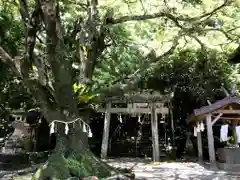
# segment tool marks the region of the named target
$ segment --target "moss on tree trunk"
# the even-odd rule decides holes
[[[89,150],[88,146],[84,140],[86,140],[86,133],[81,132],[81,130],[79,129],[74,132],[70,132],[67,136],[63,133],[58,133],[57,145],[54,152],[50,156],[48,160],[42,167],[38,169],[33,178],[34,180],[38,180],[59,179],[59,180],[66,179],[70,177],[76,177],[81,178],[87,176],[108,177],[114,175],[118,173],[115,169],[99,159]]]

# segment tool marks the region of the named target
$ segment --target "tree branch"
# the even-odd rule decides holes
[[[27,26],[27,23],[29,19],[29,13],[27,4],[26,0],[19,0],[20,8],[19,10],[22,18],[26,26]]]
[[[80,83],[87,84],[92,82],[92,77],[94,69],[97,63],[97,61],[99,57],[102,53],[106,47],[105,43],[106,31],[107,27],[105,26],[106,20],[105,22],[106,16],[106,14],[103,21],[101,25],[99,25],[99,14],[97,6],[98,3],[97,0],[90,0],[89,3],[88,17],[86,22],[82,27],[80,34],[79,42],[78,45],[77,50],[78,54],[78,58],[81,65],[80,72]],[[85,32],[88,31],[88,33]]]
[[[228,5],[231,1],[232,0],[224,0],[223,4],[215,8],[211,11],[202,15],[195,17],[188,17],[181,15],[175,16],[169,12],[168,12],[165,10],[162,11],[157,13],[151,14],[138,15],[128,16],[124,16],[114,19],[112,16],[108,24],[115,24],[124,23],[130,21],[138,21],[152,19],[163,17],[165,17],[172,20],[178,27],[182,28],[182,26],[180,23],[180,21],[188,21],[188,22],[200,20],[206,17],[210,17],[218,11],[222,9],[224,7]]]
[[[208,19],[218,11],[220,10],[232,2],[232,0],[224,0],[223,4],[222,4],[219,6],[215,8],[211,11],[200,16],[191,18],[187,18],[186,20],[195,21],[195,20],[199,20],[203,18],[207,17],[207,19]]]
[[[72,86],[72,81],[70,73],[70,66],[69,61],[65,60],[65,45],[64,47],[62,28],[60,18],[58,1],[40,0],[35,0],[38,1],[40,6],[42,15],[41,16],[46,28],[47,40],[47,59],[50,65],[52,70],[52,74],[54,78],[54,87],[57,103],[58,101],[58,107],[62,113],[63,112],[67,111],[70,116],[78,116],[78,111],[76,102]]]
[[[158,12],[160,13],[149,14],[141,15],[127,16],[123,16],[117,19],[112,19],[106,24],[117,24],[126,22],[131,21],[139,21],[144,20],[153,19],[161,17],[166,17],[172,20],[178,27],[183,28],[181,24],[180,25],[178,17],[176,17],[171,14],[167,12]]]
[[[203,32],[210,31],[216,31],[220,32],[229,40],[234,41],[234,39],[229,35],[233,35],[229,32],[231,32],[231,30],[227,31],[225,31],[222,29],[208,28],[206,29],[204,29]],[[239,35],[238,38],[240,37]]]
[[[134,89],[136,84],[140,81],[142,77],[143,77],[147,78],[149,74],[157,68],[162,59],[169,57],[173,53],[176,48],[178,44],[179,39],[183,36],[182,35],[180,32],[174,39],[173,37],[173,42],[171,48],[163,54],[157,57],[154,54],[152,50],[143,60],[145,62],[141,67],[132,74],[126,77],[125,82],[121,83],[114,84],[113,86],[102,89],[97,92],[101,95],[99,97],[100,99],[105,98],[105,95],[109,96],[113,96],[117,95],[122,94],[127,91]],[[147,61],[146,59],[150,59],[152,62]]]
[[[12,64],[13,62],[13,60],[11,56],[0,46],[0,60],[5,64]]]
[[[23,76],[21,72],[21,68],[18,61],[20,61],[24,58],[20,58],[18,57],[14,59],[0,46],[0,61],[8,66],[10,66],[9,67],[15,75],[23,80],[25,84],[30,90],[34,95],[34,97],[39,101],[37,102],[41,105],[43,112],[44,110],[44,114],[50,117],[50,116],[52,117],[51,113],[49,114],[50,109],[53,112],[51,109],[51,108],[47,102],[48,101],[48,97],[46,95],[46,90],[44,92],[44,89],[49,89],[47,87],[43,86],[36,80],[31,80],[30,78],[26,77]]]
[[[11,68],[13,72],[19,77],[21,77],[21,72],[19,68],[17,67],[15,63],[16,63],[16,60],[13,59],[0,45],[0,61],[3,61],[1,62],[9,66],[10,70]]]
[[[195,39],[195,40],[201,47],[203,54],[202,52],[203,56],[206,56],[207,54],[207,50],[205,45],[199,38],[195,36],[190,34],[191,35],[186,35],[188,36],[194,39]]]
[[[36,42],[37,37],[37,33],[40,27],[40,7],[38,1],[36,1],[34,9],[31,15],[29,13],[29,9],[26,0],[19,0],[20,8],[20,13],[25,26],[25,48],[24,59],[21,64],[21,72],[22,76],[27,79],[29,76],[32,69],[32,65],[34,64],[35,57],[34,59],[34,50]],[[39,76],[43,77],[41,73],[40,75],[40,72],[38,72]],[[36,67],[39,69],[39,66]]]
[[[145,8],[142,0],[139,0],[141,4],[142,8],[142,9],[144,12],[144,14],[147,14],[147,12]]]

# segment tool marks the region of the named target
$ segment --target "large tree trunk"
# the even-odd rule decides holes
[[[70,63],[66,60],[66,56],[64,52],[65,47],[59,14],[59,8],[58,1],[50,0],[35,0],[36,4],[34,18],[23,18],[26,24],[31,24],[31,26],[26,26],[26,47],[24,56],[18,62],[7,54],[4,49],[0,48],[0,57],[9,64],[17,76],[21,77],[25,84],[39,103],[44,115],[49,123],[55,120],[60,120],[64,123],[57,123],[57,144],[55,149],[45,164],[35,174],[35,179],[47,180],[48,179],[66,179],[72,176],[81,177],[95,175],[99,177],[105,177],[110,176],[117,171],[115,170],[94,156],[89,149],[86,135],[81,128],[79,122],[76,122],[74,128],[72,123],[69,124],[69,134],[65,135],[65,123],[69,122],[76,118],[80,117],[75,97],[73,90],[70,69]],[[40,21],[45,25],[47,38],[46,59],[51,67],[52,81],[52,85],[50,86],[43,81],[31,78],[32,66],[34,63],[33,53],[38,29],[40,25]],[[21,4],[22,14],[27,17],[29,14],[25,0],[20,0]],[[49,97],[49,92],[51,92],[54,102],[50,104]],[[87,117],[83,118],[86,124],[87,121]],[[88,79],[91,73],[88,73]],[[91,66],[89,69],[93,69]]]
[[[59,126],[58,131],[57,144],[55,150],[51,155],[46,163],[38,170],[34,176],[35,180],[59,179],[66,179],[70,177],[76,177],[81,178],[87,176],[107,177],[116,174],[117,172],[116,170],[100,160],[96,157],[93,154],[86,145],[84,141],[86,138],[86,133],[83,133],[80,128],[72,128],[68,135],[64,135],[64,126]],[[76,126],[79,127],[81,126]]]

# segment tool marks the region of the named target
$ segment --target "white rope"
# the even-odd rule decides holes
[[[78,118],[72,121],[68,121],[68,122],[58,120],[54,120],[49,124],[50,128],[50,134],[54,133],[55,131],[55,123],[61,123],[65,124],[65,134],[67,135],[69,131],[69,127],[68,124],[73,124],[73,127],[75,127],[75,123],[78,121],[80,121],[80,127],[84,129],[82,129],[83,131],[84,132],[88,134],[88,137],[92,137],[92,134],[90,126],[86,123],[80,118]]]

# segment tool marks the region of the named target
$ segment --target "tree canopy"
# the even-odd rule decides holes
[[[146,1],[123,1],[119,0],[114,2],[110,1],[102,1],[96,2],[95,13],[88,10],[93,2],[75,1],[59,1],[58,7],[60,12],[61,25],[63,30],[64,50],[65,48],[64,58],[72,63],[71,74],[73,80],[72,84],[77,83],[85,83],[90,79],[90,85],[95,89],[103,89],[106,87],[122,86],[130,81],[134,83],[138,76],[152,75],[162,62],[171,62],[167,60],[174,53],[180,53],[187,51],[201,51],[208,59],[208,55],[214,53],[219,57],[226,59],[231,52],[235,49],[238,43],[239,20],[238,19],[238,2],[224,1],[163,1],[165,2],[154,1],[150,3]],[[15,2],[12,7],[10,0],[2,2],[1,7],[1,41],[1,46],[13,57],[21,55],[17,51],[24,49],[24,31],[24,26],[31,25],[32,27],[37,20],[32,16],[36,14],[37,4],[30,0],[28,4],[24,1]],[[36,31],[34,56],[38,57],[38,61],[43,61],[44,57],[44,50],[46,42],[46,32],[41,23]],[[81,59],[90,59],[88,58],[96,59],[88,65]],[[39,69],[39,64],[44,64],[35,61],[34,65]],[[35,75],[39,77],[40,71],[35,69]],[[95,29],[95,34],[89,35],[87,31],[94,33],[91,29]],[[87,16],[95,16],[95,22]],[[96,38],[95,49],[93,43],[89,43]],[[46,68],[42,71],[47,71],[51,68]],[[90,71],[84,75],[83,71]],[[50,71],[46,74],[52,76]],[[50,66],[47,61],[45,66]],[[3,25],[8,23],[8,27]],[[94,50],[99,49],[97,53]],[[85,70],[88,68],[93,70]],[[51,77],[47,79],[51,81]]]
[[[237,47],[239,43],[239,34],[240,21],[239,2],[230,0],[180,0],[176,1],[168,0],[161,1],[137,0],[38,0],[6,0],[0,2],[0,69],[1,73],[0,82],[0,102],[3,107],[18,108],[24,100],[30,105],[34,104],[40,106],[49,123],[57,118],[67,122],[82,115],[86,123],[89,116],[79,112],[79,104],[88,102],[95,98],[103,98],[107,95],[114,95],[139,88],[146,89],[157,89],[163,93],[171,91],[190,94],[192,98],[200,104],[206,103],[206,99],[213,99],[222,95],[224,89],[228,89],[234,84],[239,85],[239,70],[237,65],[229,64],[228,60],[229,56]],[[80,133],[79,144],[84,144],[84,148],[79,145],[75,146],[71,144],[65,145],[68,141],[60,127],[60,131],[58,147],[62,147],[53,157],[74,148],[74,152],[81,151],[82,156],[90,152],[81,150],[87,148],[87,143],[83,137],[79,128],[75,130]],[[69,173],[65,168],[61,177],[69,177]],[[59,177],[49,169],[45,172],[51,172],[51,177]],[[89,158],[89,162],[96,163],[97,159]],[[15,100],[20,97],[18,103],[11,103],[13,98]],[[59,164],[64,164],[64,155]],[[91,171],[97,173],[100,168],[96,169]],[[89,153],[87,157],[93,157]],[[52,168],[56,170],[54,163]]]

